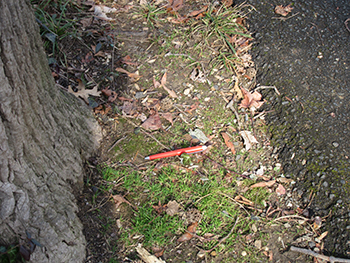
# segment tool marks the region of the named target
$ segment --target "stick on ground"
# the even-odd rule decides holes
[[[292,251],[302,253],[308,255],[324,260],[328,261],[332,263],[338,262],[343,263],[350,263],[350,260],[348,259],[337,258],[330,256],[330,257],[323,255],[317,253],[308,249],[301,248],[292,246],[290,249],[290,251]]]

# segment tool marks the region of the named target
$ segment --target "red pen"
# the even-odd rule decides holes
[[[196,147],[191,147],[178,149],[173,151],[166,152],[153,155],[146,157],[145,156],[145,160],[151,160],[163,158],[175,156],[178,156],[184,153],[190,154],[197,153],[198,153],[207,149],[207,146],[194,146]]]

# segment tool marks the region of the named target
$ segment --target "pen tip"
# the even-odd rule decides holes
[[[145,157],[145,160],[150,160],[150,158],[149,157]]]

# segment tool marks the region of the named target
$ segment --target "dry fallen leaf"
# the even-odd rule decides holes
[[[250,148],[251,148],[253,143],[258,143],[258,142],[255,137],[254,137],[250,131],[243,131],[239,132],[242,137],[244,140],[245,148],[247,152]]]
[[[205,6],[200,10],[193,11],[187,15],[189,16],[187,17],[194,17],[198,18],[200,15],[204,15],[203,12],[205,12],[208,8],[207,4],[206,6]]]
[[[169,201],[167,205],[166,213],[171,216],[173,216],[178,213],[178,212],[180,205],[175,201]]]
[[[234,93],[235,91],[237,95],[237,99],[242,99],[244,97],[242,91],[239,87],[238,80],[237,81],[236,79],[235,84],[233,89]]]
[[[151,206],[154,208],[152,209],[155,209],[158,214],[162,214],[165,210],[166,212],[167,206],[166,204],[162,205],[161,204],[160,200],[158,204],[159,205],[155,205]]]
[[[187,232],[182,235],[178,240],[178,242],[182,242],[190,240],[193,236],[193,234],[195,234],[197,226],[199,225],[197,224],[199,223],[195,222],[193,223],[188,227]]]
[[[156,88],[160,87],[161,84],[157,81],[156,80],[154,76],[153,77],[153,82],[154,88]]]
[[[179,10],[183,5],[183,0],[169,0],[169,5],[167,7],[168,12],[175,12]]]
[[[107,88],[101,90],[102,94],[104,94],[107,98],[108,96],[108,102],[112,102],[116,100],[117,96],[117,93],[116,92],[109,89],[109,87],[105,87]]]
[[[86,89],[84,84],[80,81],[82,80],[78,80],[79,84],[77,88],[79,90],[76,92],[74,92],[71,87],[70,85],[68,88],[68,92],[71,93],[77,97],[83,98],[86,103],[89,103],[88,99],[89,95],[96,96],[100,96],[101,92],[97,90],[99,88],[96,86],[90,90]]]
[[[137,208],[135,207],[128,201],[122,196],[120,195],[112,195],[114,201],[116,205],[116,209],[117,208],[123,203],[125,203],[131,206],[135,209]]]
[[[162,125],[160,118],[158,113],[156,113],[152,115],[141,125],[144,129],[151,130],[157,130],[163,128]]]
[[[286,191],[282,184],[279,184],[277,188],[276,187],[276,191],[277,195],[283,195],[287,192]]]
[[[113,13],[117,12],[117,9],[113,8],[110,8],[106,6],[100,5],[95,5],[94,8],[94,16],[99,19],[107,21],[113,21],[116,19],[110,18],[105,14],[109,13]]]
[[[274,180],[270,180],[272,181],[265,182],[261,182],[251,185],[250,188],[263,187],[270,187],[274,185],[276,181]]]
[[[161,257],[163,254],[165,250],[164,248],[158,247],[152,247],[152,250],[154,254],[154,256],[159,257]]]
[[[165,86],[167,77],[167,73],[165,72],[161,80],[161,86],[167,91],[170,96],[170,97],[174,98],[178,98],[178,97],[174,91],[170,89]]]
[[[286,16],[292,11],[293,7],[292,8],[290,4],[286,6],[281,5],[277,5],[275,8],[275,10],[274,10],[276,14],[279,14],[283,16]]]
[[[259,100],[263,99],[262,98],[262,96],[259,92],[255,91],[252,93],[248,91],[247,91],[243,88],[241,88],[244,98],[241,102],[239,106],[241,107],[239,108],[250,108],[254,107],[256,109],[260,108],[263,104],[264,102]]]
[[[116,68],[115,70],[118,72],[124,73],[128,75],[128,77],[133,78],[136,80],[137,80],[142,77],[142,76],[135,73],[131,73],[126,70],[122,68]]]
[[[173,117],[172,113],[161,113],[161,116],[171,123],[173,126]]]
[[[234,154],[236,153],[235,150],[233,143],[229,140],[232,139],[224,132],[221,133],[221,134],[225,142],[226,146],[230,148],[231,152]]]

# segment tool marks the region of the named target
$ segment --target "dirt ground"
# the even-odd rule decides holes
[[[259,109],[260,117],[249,119],[249,111],[238,113],[226,106],[234,97],[237,91],[234,82],[249,91],[256,87],[256,69],[249,53],[250,45],[246,40],[236,46],[241,53],[241,63],[231,72],[219,61],[213,67],[213,61],[220,50],[215,41],[209,44],[211,51],[206,53],[198,41],[199,37],[180,19],[195,11],[202,10],[207,3],[200,1],[187,1],[183,6],[164,8],[168,1],[156,1],[155,9],[140,7],[139,2],[113,1],[96,2],[92,1],[81,1],[87,14],[80,19],[79,38],[64,38],[60,46],[71,66],[64,68],[57,63],[51,63],[52,72],[59,87],[76,94],[85,90],[77,79],[85,79],[86,89],[98,86],[101,96],[85,97],[87,103],[94,111],[97,119],[103,129],[103,140],[99,154],[89,160],[86,165],[85,189],[78,196],[79,216],[84,226],[84,232],[87,242],[87,262],[142,262],[134,246],[121,241],[121,229],[132,229],[135,212],[131,206],[136,204],[115,206],[111,197],[115,192],[100,190],[106,186],[100,167],[108,166],[117,170],[123,167],[129,167],[138,171],[147,170],[150,164],[144,157],[157,152],[169,150],[169,146],[181,147],[189,143],[198,144],[188,133],[188,127],[201,129],[209,138],[208,148],[212,151],[225,145],[219,134],[233,124],[253,129],[254,135],[263,147],[261,152],[250,150],[251,164],[247,164],[225,148],[227,154],[219,160],[238,168],[245,164],[244,170],[252,171],[262,165],[274,168],[280,168],[275,149],[270,144],[264,117],[268,113],[263,107]],[[271,195],[264,210],[252,213],[251,217],[263,218],[252,233],[241,233],[241,244],[233,251],[218,254],[211,252],[199,257],[200,244],[196,238],[184,243],[178,243],[175,236],[159,257],[168,262],[314,262],[312,257],[290,251],[291,245],[322,252],[322,235],[307,207],[301,205],[299,192],[292,192],[293,179],[280,177],[275,180],[285,187],[286,193],[280,195],[271,187]],[[239,152],[245,148],[245,143],[236,131],[235,151]],[[96,5],[114,8],[110,14],[96,11]],[[120,182],[115,182],[115,190],[119,196],[128,196],[128,192],[118,187]],[[248,246],[257,259],[252,260],[244,254],[243,248]],[[267,236],[263,246],[256,242],[261,234]],[[187,39],[181,36],[181,32],[192,32]],[[148,122],[149,116],[159,116]],[[159,15],[159,10],[169,10]],[[175,123],[180,123],[174,131]],[[240,25],[246,25],[243,19]],[[229,3],[227,8],[234,8]],[[237,116],[242,122],[237,121]]]

